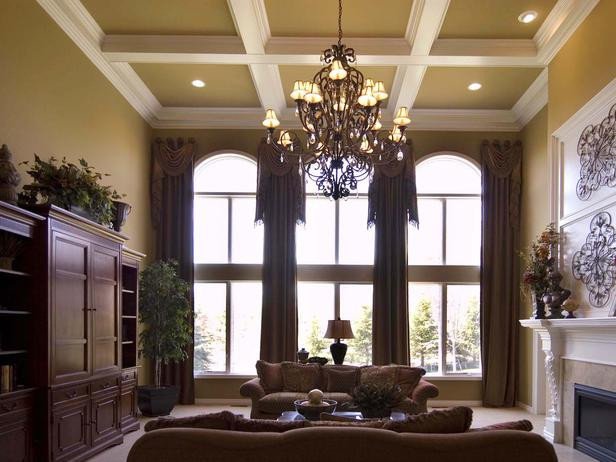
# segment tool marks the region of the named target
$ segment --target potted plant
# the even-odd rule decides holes
[[[551,255],[553,246],[557,245],[559,241],[559,233],[556,231],[554,223],[550,223],[544,230],[529,246],[525,253],[521,254],[524,261],[523,284],[523,289],[526,294],[530,293],[533,307],[533,318],[537,319],[541,319],[545,318],[545,306],[543,296],[549,287],[548,274],[549,270],[554,264],[554,260]]]
[[[354,388],[351,393],[352,400],[349,405],[360,410],[364,418],[381,418],[390,417],[392,408],[404,401],[404,396],[399,385],[391,384],[365,383]]]
[[[189,298],[190,290],[189,284],[177,275],[177,262],[157,261],[146,268],[140,275],[139,321],[145,326],[140,335],[140,348],[144,356],[152,360],[154,364],[154,386],[138,386],[138,405],[143,415],[150,416],[169,415],[177,401],[179,390],[174,386],[163,386],[161,380],[162,366],[173,361],[181,361],[187,357],[185,348],[192,340],[192,327],[191,322],[192,312]]]
[[[25,185],[19,196],[19,204],[34,205],[41,201],[55,205],[90,219],[100,224],[107,226],[111,225],[114,220],[118,210],[116,202],[123,197],[109,186],[104,186],[99,183],[107,174],[99,173],[83,159],[79,159],[78,164],[68,162],[65,157],[60,161],[53,157],[45,162],[36,154],[34,162],[25,161],[21,163],[30,169],[26,171],[34,180],[31,184]]]

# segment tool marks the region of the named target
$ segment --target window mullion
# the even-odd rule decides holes
[[[444,197],[441,200],[442,205],[441,210],[442,208],[442,264],[445,265],[447,264],[447,245],[446,247],[447,239],[447,201]]]
[[[446,375],[447,373],[446,367],[447,339],[447,284],[442,282],[441,287],[441,311],[440,334],[440,363],[439,368],[441,374]]]
[[[232,225],[233,202],[232,197],[227,197],[228,205],[228,237],[227,235],[228,243],[228,263],[231,263],[233,258],[232,251],[232,229],[233,223]]]
[[[231,334],[232,334],[231,330],[232,326],[231,325],[232,321],[231,312],[231,282],[227,280],[226,285],[226,336],[226,373],[231,373]]]

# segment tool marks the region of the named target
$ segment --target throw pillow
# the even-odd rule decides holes
[[[280,364],[282,369],[283,391],[300,392],[306,393],[316,388],[320,387],[320,364],[303,364],[291,362],[284,362]]]
[[[149,421],[145,424],[144,429],[147,432],[158,429],[167,428],[201,428],[206,429],[233,430],[235,423],[237,417],[232,413],[228,411],[180,418],[168,417],[164,417]]]
[[[514,430],[525,431],[529,432],[533,430],[533,426],[531,422],[525,419],[524,420],[514,421],[499,423],[478,428],[473,428],[468,431],[471,432],[478,432],[496,430]]]
[[[381,385],[393,385],[397,383],[397,377],[398,367],[394,365],[390,366],[365,366],[360,369],[360,384],[371,383]]]
[[[305,420],[281,421],[262,419],[256,419],[236,418],[234,431],[248,432],[252,432],[256,433],[261,432],[282,433],[291,430],[310,426],[310,421]]]
[[[421,368],[405,366],[399,366],[397,373],[397,383],[400,387],[402,392],[405,396],[410,396],[418,384],[420,380],[425,373],[425,370]]]
[[[467,407],[454,407],[449,409],[435,410],[431,412],[415,415],[410,415],[403,421],[385,421],[383,428],[401,433],[462,433],[468,431],[472,422],[472,409]]]
[[[324,387],[327,392],[337,392],[350,393],[357,384],[358,380],[358,375],[359,369],[340,370],[332,368],[323,369],[324,381]]]
[[[257,374],[266,393],[281,392],[283,387],[281,363],[271,363],[261,360],[257,360],[256,366]]]

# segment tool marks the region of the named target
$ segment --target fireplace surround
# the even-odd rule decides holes
[[[574,447],[579,450],[602,462],[616,462],[616,392],[606,390],[575,383],[574,388]]]

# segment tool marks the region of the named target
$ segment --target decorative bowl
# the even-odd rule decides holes
[[[298,413],[308,420],[319,420],[321,413],[332,413],[336,411],[337,401],[328,399],[323,399],[322,403],[318,405],[310,404],[309,400],[302,400],[304,399],[294,401],[295,408]]]

